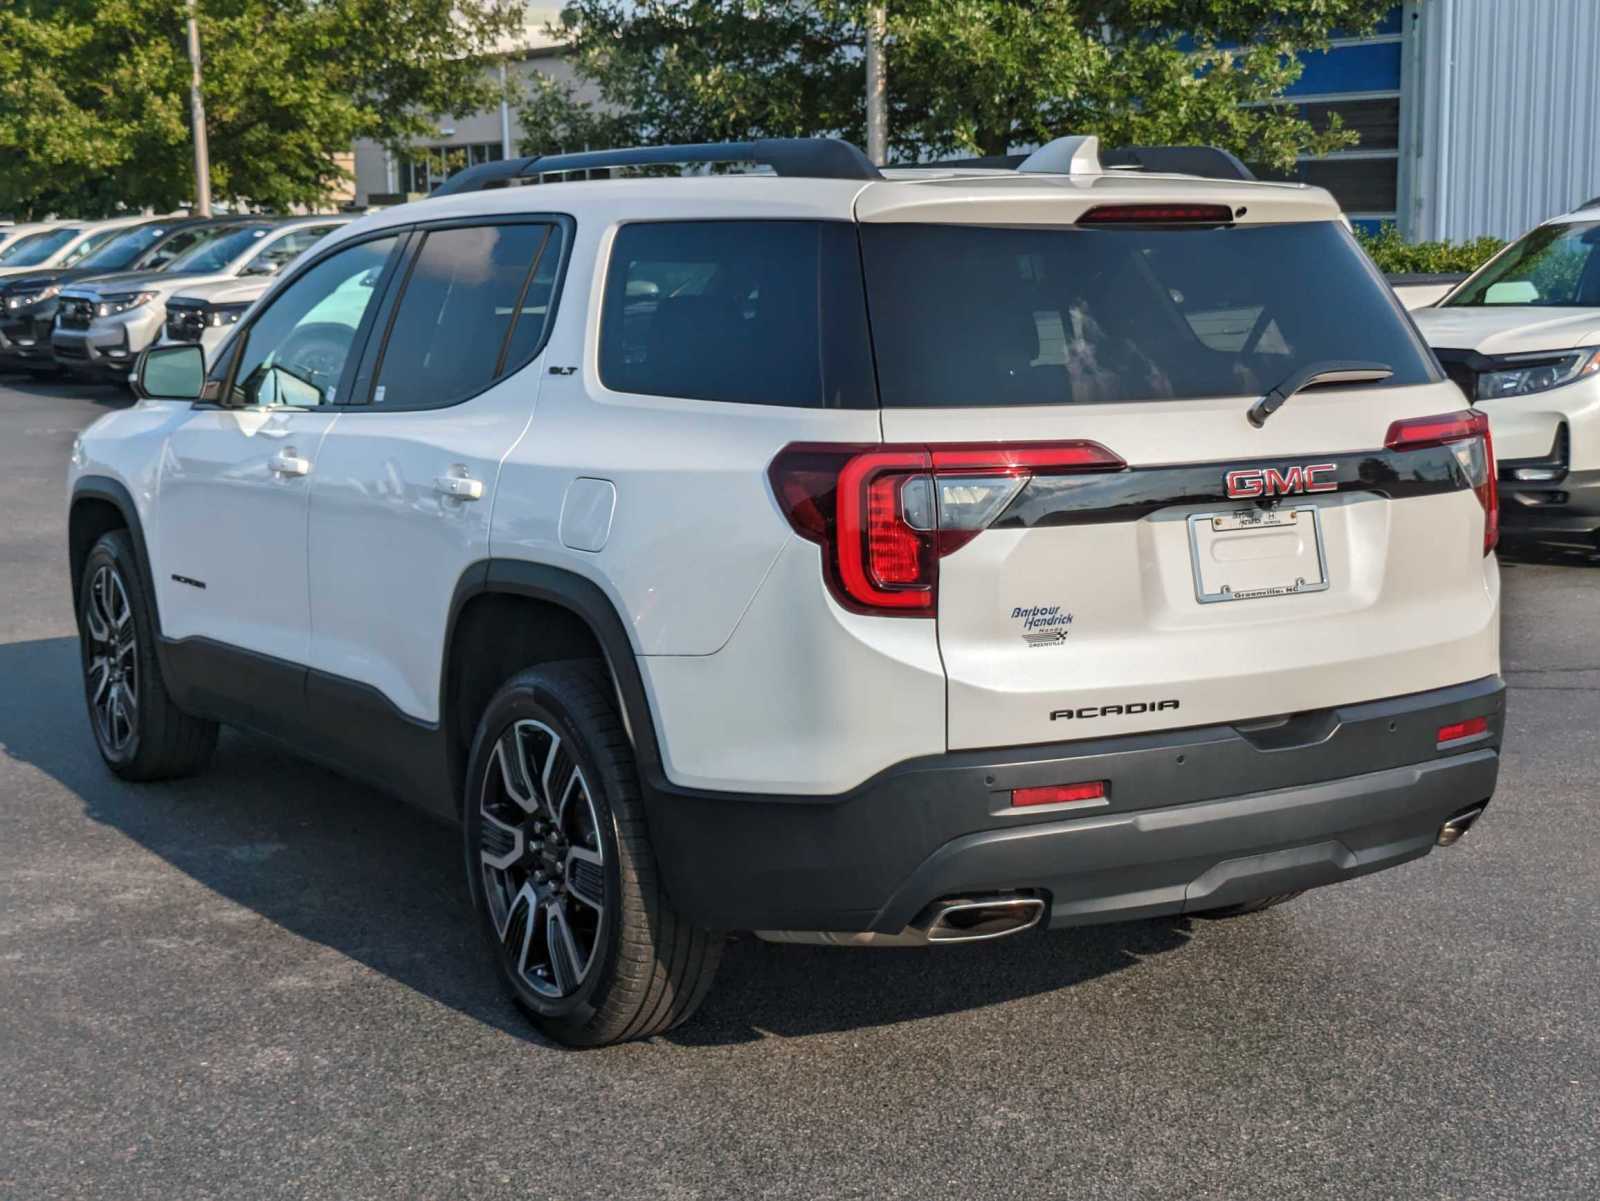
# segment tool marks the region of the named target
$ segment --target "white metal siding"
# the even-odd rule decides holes
[[[1418,40],[1407,64],[1406,103],[1418,106],[1415,118],[1407,122],[1410,137],[1409,232],[1413,238],[1466,238],[1488,233],[1509,238],[1600,193],[1600,148],[1593,119],[1600,109],[1600,0],[1422,0],[1407,5],[1407,31]]]

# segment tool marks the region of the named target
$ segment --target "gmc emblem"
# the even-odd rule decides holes
[[[1227,472],[1224,478],[1226,494],[1230,499],[1252,499],[1304,493],[1330,492],[1337,490],[1337,463],[1321,463],[1312,465],[1295,465],[1283,470],[1275,468],[1243,469]]]

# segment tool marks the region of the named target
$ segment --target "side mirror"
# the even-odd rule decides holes
[[[136,393],[142,399],[195,401],[200,399],[205,382],[205,358],[203,348],[197,345],[170,345],[151,348],[141,353],[134,372]]]
[[[276,274],[281,264],[270,260],[259,260],[246,265],[239,274],[243,277],[272,276]]]

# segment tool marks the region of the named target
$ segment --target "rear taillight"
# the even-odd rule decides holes
[[[1389,427],[1385,445],[1390,450],[1409,451],[1444,446],[1451,448],[1484,510],[1483,554],[1487,555],[1497,546],[1499,530],[1499,509],[1496,467],[1488,418],[1479,410],[1464,410],[1437,416],[1396,421]]]
[[[1070,441],[1046,443],[897,445],[866,444],[793,444],[779,453],[768,470],[774,493],[783,513],[798,534],[822,546],[825,573],[832,593],[846,608],[865,613],[933,616],[937,609],[938,560],[965,545],[995,520],[1034,476],[1122,470],[1124,461],[1094,442]]]

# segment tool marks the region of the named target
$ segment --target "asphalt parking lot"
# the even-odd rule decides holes
[[[1600,561],[1508,562],[1503,643],[1511,706],[1500,792],[1484,820],[1454,850],[1233,923],[1162,921],[1029,936],[977,949],[858,951],[734,943],[701,1017],[669,1038],[596,1052],[564,1052],[535,1036],[500,992],[470,924],[452,833],[378,794],[246,736],[226,733],[210,773],[174,786],[119,783],[99,765],[83,711],[65,565],[63,473],[73,433],[125,399],[107,389],[0,380],[0,1198],[762,1197],[1383,1198],[1592,1198],[1600,1194],[1600,704]]]

